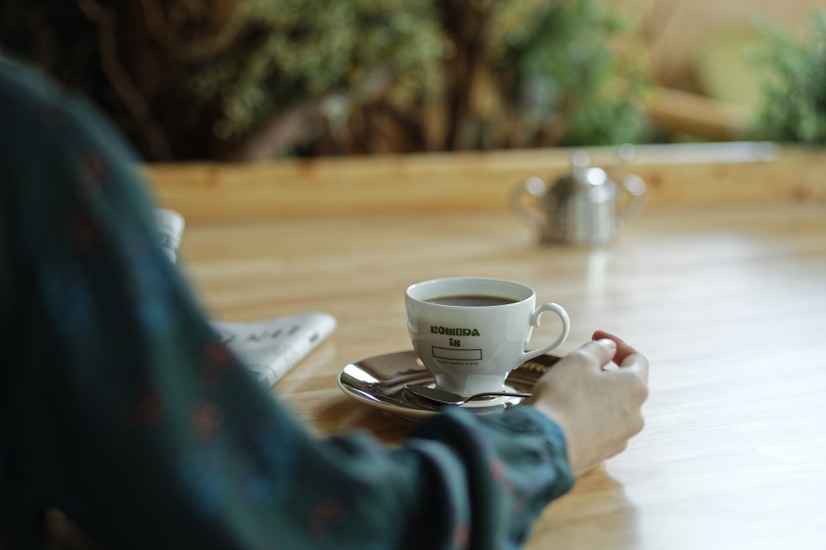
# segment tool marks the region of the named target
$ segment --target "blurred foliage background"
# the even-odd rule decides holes
[[[764,39],[754,54],[755,62],[765,70],[766,76],[763,80],[762,92],[763,98],[755,120],[754,133],[759,137],[790,143],[804,143],[812,145],[826,145],[826,11],[817,11],[811,16],[804,37],[797,37],[786,30],[761,20],[756,24]]]
[[[0,42],[95,100],[149,160],[257,160],[287,155],[321,155],[618,143],[645,140],[649,131],[643,105],[647,89],[643,47],[635,37],[630,21],[597,0],[272,0],[5,0],[0,8]]]
[[[619,144],[629,142],[746,138],[822,144],[826,139],[826,15],[813,15],[805,38],[765,22],[796,10],[764,0],[731,0],[713,21],[695,0],[191,0],[4,0],[0,5],[0,44],[95,100],[148,161],[207,160],[260,161],[278,157]],[[763,52],[755,59],[760,71],[745,70],[741,51],[758,36]],[[752,20],[743,32],[746,9],[759,8],[767,14],[757,33]],[[796,9],[799,20],[820,0],[808,0]],[[697,28],[709,28],[708,36],[697,37]]]

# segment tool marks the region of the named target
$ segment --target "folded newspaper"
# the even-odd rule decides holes
[[[248,322],[231,322],[214,320],[210,322],[223,342],[266,384],[273,385],[306,356],[336,329],[336,321],[334,317],[324,312],[306,312],[292,315]],[[157,220],[161,244],[171,261],[175,263],[185,223],[183,217],[175,211],[164,209],[157,209]]]

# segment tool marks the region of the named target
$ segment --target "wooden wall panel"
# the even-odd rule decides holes
[[[482,210],[491,211],[507,209],[509,189],[533,174],[551,180],[570,170],[571,149],[552,149],[467,153],[288,160],[259,164],[186,164],[145,166],[144,170],[162,205],[179,211],[189,220],[262,219],[384,212],[433,212],[455,210]],[[616,168],[617,159],[614,148],[589,149],[594,164],[640,175],[649,185],[649,206],[678,203],[721,203],[737,201],[769,201],[781,199],[826,199],[826,155],[821,149],[777,148],[770,144],[746,143],[657,145],[639,147],[633,161],[623,168]]]

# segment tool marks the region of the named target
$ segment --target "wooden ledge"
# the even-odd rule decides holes
[[[201,164],[146,165],[145,171],[162,205],[179,211],[189,220],[263,219],[398,212],[430,212],[477,209],[491,211],[507,209],[509,189],[531,175],[551,179],[568,172],[573,148],[314,159],[310,160],[285,160],[259,164]],[[592,164],[623,173],[632,172],[642,177],[649,186],[649,205],[684,203],[826,199],[826,150],[811,148],[781,148],[767,143],[737,142],[731,143],[639,146],[632,161],[622,168],[615,148],[588,148]]]

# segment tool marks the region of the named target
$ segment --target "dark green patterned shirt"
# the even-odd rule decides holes
[[[569,489],[573,483],[561,429],[528,406],[481,417],[458,410],[425,420],[400,446],[387,449],[366,432],[328,438],[313,436],[217,339],[187,285],[157,243],[152,202],[134,170],[135,155],[91,107],[27,69],[0,61],[0,334],[3,358],[0,368],[0,549],[36,547],[42,539],[44,509],[59,509],[106,548],[288,549],[517,548],[546,504]]]

